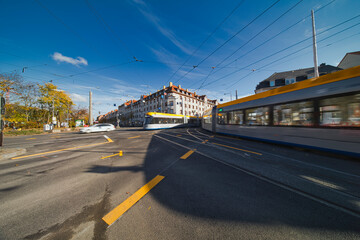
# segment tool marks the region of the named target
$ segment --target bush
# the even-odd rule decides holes
[[[10,136],[27,135],[32,135],[44,133],[42,129],[21,129],[15,130],[9,129],[5,129],[4,131],[4,135],[6,136]]]

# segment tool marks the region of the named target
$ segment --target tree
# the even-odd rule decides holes
[[[19,92],[22,94],[18,97],[20,101],[24,108],[23,110],[25,111],[26,121],[27,123],[29,120],[30,115],[32,112],[37,109],[33,107],[38,103],[39,91],[37,85],[34,85],[36,84],[29,82],[31,83],[25,83],[20,85],[19,88]]]
[[[10,93],[15,93],[13,94],[19,95],[18,90],[18,88],[23,80],[21,76],[17,72],[14,72],[10,73],[6,73],[0,74],[0,95],[2,96],[7,95],[7,102],[9,102],[9,99]]]
[[[72,120],[73,125],[75,125],[75,121],[78,120],[84,120],[85,123],[86,121],[87,123],[89,114],[88,115],[88,110],[87,108],[79,107],[73,107],[72,106],[70,115],[73,121]]]
[[[64,92],[64,91],[57,89],[57,86],[51,83],[46,83],[43,85],[38,85],[39,89],[40,96],[38,101],[42,108],[44,108],[48,110],[47,115],[47,122],[49,122],[50,116],[50,112],[54,113],[59,120],[61,121],[63,115],[69,111],[70,111],[71,106],[74,105],[69,95]]]

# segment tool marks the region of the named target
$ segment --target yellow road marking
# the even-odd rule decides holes
[[[259,155],[263,155],[260,153],[259,153],[243,149],[237,148],[230,146],[225,145],[212,142],[212,144],[215,144],[216,145],[225,147],[234,149],[242,151],[251,153]]]
[[[37,138],[27,138],[29,139],[25,139],[28,140],[32,140]]]
[[[119,156],[119,153],[111,155],[108,156],[102,157],[100,158],[103,159],[104,159],[115,156]]]
[[[211,136],[209,137],[212,138],[215,136],[213,135]]]
[[[104,142],[102,143],[91,144],[89,145],[84,145],[70,148],[62,149],[46,152],[40,153],[29,155],[17,157],[11,158],[12,159],[18,159],[31,157],[36,156],[49,154],[58,152],[70,150],[82,148],[87,147],[99,145],[106,144],[110,142]]]
[[[162,180],[164,179],[164,176],[158,175],[149,182],[138,190],[132,195],[119,205],[106,215],[102,218],[109,226],[113,223],[128,210],[143,197],[154,187]]]
[[[105,134],[104,137],[109,141],[107,142],[112,142],[114,141],[107,136]]]
[[[127,138],[130,139],[141,137],[139,136],[136,136],[132,137]]]
[[[123,156],[123,151],[119,151],[119,156]]]
[[[190,150],[185,154],[181,157],[179,158],[182,159],[187,159],[193,152],[194,154],[194,152],[196,149],[192,150]]]
[[[206,140],[201,143],[205,143],[209,140]]]
[[[183,136],[181,134],[175,136],[178,136],[176,137]]]

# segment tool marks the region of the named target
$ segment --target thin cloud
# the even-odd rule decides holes
[[[51,54],[52,59],[59,63],[62,62],[70,63],[71,64],[75,66],[83,65],[87,66],[88,65],[88,61],[85,58],[81,57],[77,57],[76,59],[62,55],[61,53],[55,52],[52,56]]]
[[[71,95],[71,99],[75,102],[87,102],[87,98],[85,96],[79,95],[81,94],[72,93]]]
[[[193,52],[189,48],[184,46],[184,44],[180,42],[174,33],[174,32],[167,28],[161,21],[152,11],[150,8],[144,1],[140,0],[133,0],[133,1],[137,6],[138,9],[148,21],[152,23],[158,30],[161,33],[166,37],[177,47],[185,53],[187,54],[191,54]]]

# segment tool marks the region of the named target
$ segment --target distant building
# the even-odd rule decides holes
[[[207,109],[211,108],[217,104],[217,100],[211,100],[206,97],[206,95],[197,95],[196,92],[191,92],[187,89],[183,89],[180,85],[176,86],[170,82],[168,87],[163,86],[163,88],[154,93],[150,93],[149,95],[142,95],[139,100],[130,100],[119,106],[117,110],[106,114],[103,118],[103,122],[107,122],[115,124],[119,122],[120,126],[142,126],[146,112],[159,112],[183,115],[198,116],[202,116]]]
[[[271,76],[266,79],[262,81],[256,86],[255,93],[258,93],[266,91],[282,86],[290,84],[312,78],[314,77],[314,69],[312,66],[311,68],[307,68],[277,73],[272,74]],[[329,65],[322,63],[318,68],[320,76],[324,75],[341,70],[343,70],[341,68]]]
[[[345,69],[353,67],[360,65],[360,51],[356,51],[358,52],[353,52],[347,53],[338,65],[338,69],[339,68]]]
[[[98,118],[98,122],[105,123],[111,123],[115,125],[116,127],[117,123],[117,115],[118,109],[116,109],[103,115],[100,115]],[[100,117],[101,116],[103,117]]]

